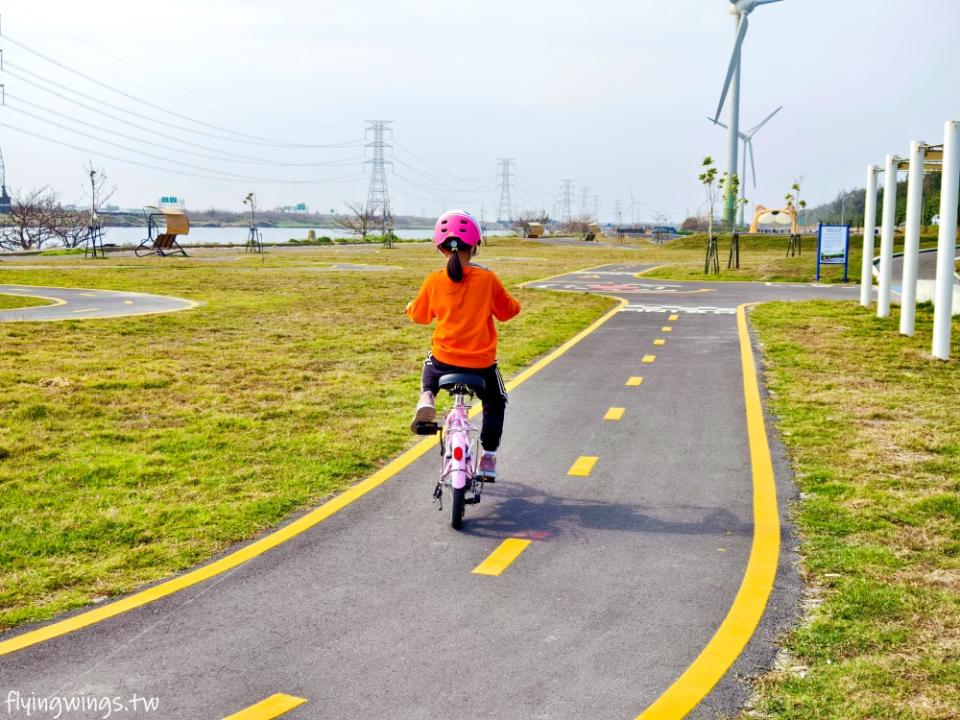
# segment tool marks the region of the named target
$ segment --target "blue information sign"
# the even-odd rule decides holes
[[[821,265],[844,265],[843,283],[848,281],[850,225],[825,225],[821,223],[818,228],[817,273],[816,278],[819,282],[821,275]]]

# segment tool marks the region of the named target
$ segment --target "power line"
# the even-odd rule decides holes
[[[49,89],[9,72],[8,68],[12,68],[19,72],[90,101],[156,124],[206,137],[239,144],[284,148],[315,149],[334,149],[359,146],[360,141],[354,140],[337,144],[321,145],[301,145],[270,142],[261,142],[228,137],[165,121],[119,106],[44,77],[13,63],[5,61],[3,71],[46,92],[53,92]]]
[[[469,177],[459,176],[436,166],[430,163],[416,155],[409,149],[397,142],[393,142],[395,147],[408,154],[413,158],[430,168],[442,174],[463,182],[475,182],[481,180],[488,179],[492,177],[491,173],[487,173],[479,176]]]
[[[169,160],[164,156],[155,154],[106,139],[77,129],[12,106],[7,106],[7,109],[23,114],[51,125],[99,142],[147,157],[167,162],[175,162],[181,165],[208,173],[218,173],[226,177],[259,182],[285,182],[277,179],[243,175],[221,171],[180,161]]]
[[[173,147],[123,133],[72,117],[35,103],[7,94],[8,98],[35,108],[51,115],[65,119],[73,123],[111,134],[112,135],[166,150],[215,161],[272,166],[307,167],[344,167],[362,162],[362,158],[358,158],[314,163],[302,163],[275,161],[256,159],[237,159],[229,157],[221,157]],[[19,109],[13,105],[6,105],[6,107],[44,122],[64,127],[51,121],[47,118]]]
[[[163,83],[169,88],[174,88],[179,98],[185,94],[213,109],[227,110],[232,113],[254,114],[273,123],[297,125],[304,127],[324,128],[343,127],[341,125],[300,120],[282,116],[273,116],[257,112],[248,107],[241,107],[203,93],[192,91],[170,81],[168,77],[153,73],[142,67],[131,66],[129,57],[108,52],[100,45],[89,43],[89,38],[76,35],[66,31],[62,25],[56,27],[56,32],[74,41],[76,45],[83,47],[85,53],[93,51],[112,63],[122,62],[126,69],[130,69],[157,83]],[[51,19],[46,16],[42,17],[24,8],[18,8],[18,13],[32,18],[47,27],[51,26]]]
[[[218,174],[204,174],[187,172],[141,162],[103,152],[98,150],[93,150],[49,137],[0,121],[0,127],[4,127],[19,133],[89,154],[137,166],[184,176],[213,180],[235,182],[248,182],[252,180],[276,184],[318,184],[354,180],[363,177],[364,173],[359,173],[330,178],[310,180],[289,180],[246,178],[246,179]]]
[[[251,135],[202,121],[166,108],[121,90],[66,65],[28,46],[5,34],[3,37],[9,42],[25,50],[62,69],[121,96],[150,108],[167,114],[205,127],[234,135],[247,140],[254,140],[273,145],[291,147],[323,147],[312,145],[304,145],[296,143],[281,143],[257,136]]]
[[[123,124],[186,146],[202,149],[222,155],[226,158],[233,158],[259,164],[282,165],[282,162],[276,162],[263,158],[240,154],[215,148],[171,135],[163,132],[131,121],[44,87],[26,78],[21,78],[17,74],[4,70],[7,74],[40,90],[91,112],[108,118]],[[18,101],[51,113],[55,112],[43,106],[22,99]],[[338,161],[322,161],[315,163],[304,163],[303,166],[326,166],[328,162],[340,162]],[[363,158],[357,158],[356,162],[361,162]],[[82,122],[67,115],[76,122]],[[359,148],[359,141],[354,145]]]

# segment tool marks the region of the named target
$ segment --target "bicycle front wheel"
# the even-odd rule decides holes
[[[452,510],[451,527],[456,530],[461,529],[464,512],[465,504],[466,488],[452,488]]]

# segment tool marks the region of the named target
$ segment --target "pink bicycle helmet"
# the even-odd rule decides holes
[[[479,245],[482,240],[482,232],[479,224],[470,213],[460,210],[451,210],[443,213],[438,219],[435,225],[433,238],[435,245],[439,246],[451,238],[455,238],[461,241],[466,245],[472,247]]]

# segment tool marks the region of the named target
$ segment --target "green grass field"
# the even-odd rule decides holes
[[[0,282],[129,290],[177,295],[206,303],[189,312],[124,319],[0,325],[6,361],[0,371],[0,485],[3,489],[0,518],[0,628],[7,628],[130,590],[190,566],[347,486],[413,443],[407,426],[418,391],[420,365],[429,347],[430,328],[412,325],[401,312],[428,271],[442,267],[442,260],[428,246],[404,244],[393,250],[311,248],[269,253],[264,260],[233,251],[201,253],[187,259],[26,259],[25,263],[49,262],[49,269],[0,270]],[[501,327],[501,365],[507,378],[581,329],[613,305],[608,298],[520,289],[521,282],[598,263],[630,259],[629,251],[561,248],[504,241],[485,247],[479,259],[498,272],[525,307],[519,318]],[[334,262],[384,264],[397,268],[387,272],[333,272],[322,269]]]
[[[33,297],[16,295],[0,294],[0,310],[13,309],[40,306],[51,304],[49,300]]]
[[[793,511],[802,540],[802,570],[806,586],[806,619],[785,641],[789,657],[783,668],[761,679],[756,710],[760,717],[848,720],[898,718],[945,720],[960,717],[960,360],[960,324],[955,319],[951,362],[930,358],[932,311],[928,305],[918,308],[916,338],[898,337],[899,310],[884,320],[852,303],[777,304],[761,305],[751,315],[764,350],[771,407],[794,466],[802,499]]]
[[[428,246],[405,243],[394,249],[342,247],[271,250],[263,260],[236,250],[197,251],[191,258],[22,259],[43,269],[15,270],[0,265],[0,282],[158,292],[204,301],[195,311],[139,318],[0,326],[8,361],[0,372],[0,570],[0,628],[7,628],[122,593],[195,564],[340,490],[413,443],[407,427],[430,330],[410,324],[401,313],[425,274],[442,263]],[[752,715],[792,719],[960,718],[960,363],[929,360],[930,308],[920,307],[917,339],[898,338],[896,316],[882,321],[853,304],[804,303],[763,305],[751,313],[763,347],[772,406],[804,496],[794,511],[801,537],[808,617],[786,638],[783,667],[759,679]],[[493,240],[478,260],[496,270],[525,306],[522,316],[501,327],[501,364],[507,377],[574,334],[612,305],[606,298],[519,289],[521,282],[606,262],[668,263],[654,277],[702,280],[703,238],[689,238],[662,246],[634,242],[631,249],[550,246],[515,240]],[[720,279],[812,280],[815,261],[812,242],[799,258],[784,258],[784,238],[761,238],[743,243],[740,272],[724,270]],[[389,272],[330,272],[332,262],[389,265]],[[954,356],[960,355],[960,329],[954,334]]]
[[[655,258],[659,256],[670,265],[648,273],[647,277],[668,280],[686,280],[788,282],[813,282],[816,277],[816,259],[817,241],[815,237],[803,236],[800,254],[790,258],[786,255],[788,236],[770,235],[742,236],[740,240],[740,269],[726,269],[732,239],[727,235],[720,235],[718,241],[721,272],[717,275],[704,276],[704,265],[706,250],[706,235],[696,235],[680,238],[654,250],[649,256]],[[859,283],[862,257],[862,236],[851,235],[848,277],[850,282]],[[843,276],[843,266],[822,267],[821,282],[840,282]],[[926,236],[921,239],[921,247],[936,247],[936,237]],[[903,237],[895,237],[894,252],[903,251]],[[879,253],[879,241],[876,246]]]

